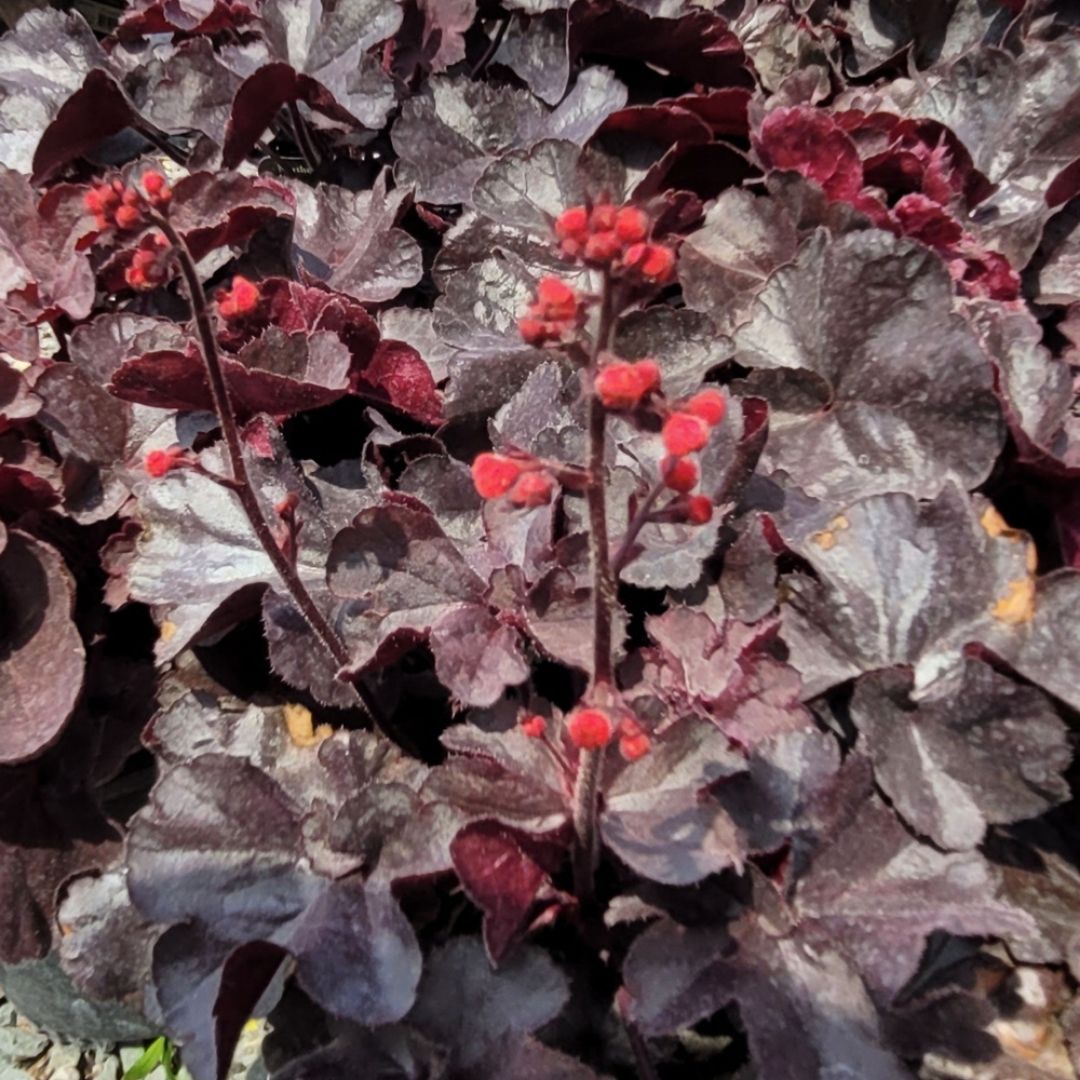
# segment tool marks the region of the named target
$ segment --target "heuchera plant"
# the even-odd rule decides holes
[[[0,39],[0,730],[0,986],[41,1024],[168,1035],[196,1080],[223,1080],[247,1019],[269,1017],[264,1059],[272,1080],[598,1080],[1071,1077],[1080,1067],[1080,856],[1073,806],[1080,677],[1080,464],[1075,372],[1080,323],[1080,32],[1072,6],[1048,0],[583,1],[480,4],[467,0],[136,0],[101,41],[78,14],[32,10]]]

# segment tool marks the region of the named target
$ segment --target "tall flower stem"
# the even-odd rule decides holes
[[[609,274],[604,275],[598,324],[587,375],[588,415],[588,459],[589,481],[586,493],[589,520],[593,610],[593,693],[599,705],[613,690],[612,625],[616,601],[616,587],[612,571],[607,523],[605,454],[607,410],[595,392],[594,385],[601,355],[609,347],[616,311],[615,288]],[[575,891],[580,901],[592,897],[595,871],[598,860],[598,804],[604,749],[581,750],[573,797],[573,820],[577,842],[574,861]]]
[[[255,493],[243,454],[241,438],[223,369],[206,297],[193,257],[181,236],[164,215],[152,215],[151,219],[168,239],[177,258],[191,304],[214,409],[222,431],[231,473],[230,489],[234,490],[257,539],[295,605],[318,640],[340,669],[352,663],[351,651],[316,603],[294,563],[280,547]],[[388,724],[373,694],[361,682],[353,680],[352,684],[358,699],[376,726],[385,732]]]

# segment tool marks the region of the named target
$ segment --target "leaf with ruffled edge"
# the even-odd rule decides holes
[[[782,473],[815,499],[843,500],[890,490],[931,498],[952,480],[973,488],[987,476],[1004,442],[1004,424],[994,392],[992,366],[965,321],[953,312],[952,283],[937,257],[924,248],[875,230],[835,237],[819,231],[803,247],[793,265],[777,270],[758,295],[749,321],[736,330],[736,361],[757,370],[741,385],[770,401],[770,437],[762,460],[766,468]]]
[[[293,237],[293,258],[301,272],[363,303],[376,303],[393,299],[403,289],[417,284],[424,273],[420,245],[396,225],[408,200],[408,189],[399,188],[390,194],[387,190],[388,173],[384,170],[370,190],[355,193],[336,186],[320,185],[314,189],[298,184],[291,186],[297,201],[296,222]]]
[[[813,1080],[830,1070],[901,1079],[908,1074],[885,1047],[876,1005],[886,1005],[915,972],[927,937],[934,929],[969,935],[1007,935],[1032,929],[1032,918],[997,896],[1000,883],[978,854],[942,854],[911,837],[888,808],[869,792],[867,769],[849,763],[832,824],[821,832],[825,839],[787,904],[765,879],[756,877],[753,906],[726,929],[687,929],[663,921],[637,939],[623,972],[633,1000],[632,1017],[649,1033],[662,1034],[691,1024],[736,1001],[758,1068],[786,1080]],[[851,784],[853,770],[861,772],[861,781]],[[791,1031],[803,1034],[792,1044]]]
[[[555,1018],[569,999],[568,979],[546,954],[537,949],[523,947],[493,972],[481,942],[475,938],[457,938],[435,950],[427,963],[414,1008],[407,1021],[450,1052],[447,1076],[453,1080],[487,1080],[518,1075],[516,1067],[507,1071],[507,1063],[524,1054],[529,1034]]]
[[[59,739],[78,699],[83,683],[85,649],[73,619],[75,592],[73,580],[57,550],[18,531],[0,534],[0,609],[5,612],[0,640],[0,694],[5,704],[4,722],[0,727],[0,765],[13,765],[35,758]]]
[[[1061,647],[1076,636],[1068,612],[1080,589],[1080,574],[1063,570],[1036,580],[1034,546],[1025,534],[1008,528],[994,508],[982,501],[973,504],[958,488],[948,488],[932,503],[921,506],[903,495],[875,496],[828,513],[820,506],[800,522],[780,520],[781,529],[819,574],[818,582],[798,574],[786,578],[782,636],[791,648],[791,662],[801,674],[807,699],[853,676],[883,668],[909,665],[914,668],[916,698],[926,696],[937,682],[942,689],[961,676],[961,650],[970,643],[981,643],[1045,690],[1078,708],[1076,651]]]
[[[857,682],[850,713],[860,732],[864,750],[873,761],[876,779],[898,812],[918,832],[946,849],[969,850],[980,843],[989,824],[1005,824],[1036,816],[1069,798],[1069,788],[1062,775],[1072,757],[1065,726],[1042,693],[1032,688],[1019,686],[978,660],[966,661],[960,683],[945,699],[910,702],[911,675],[897,669],[866,675]]]
[[[415,187],[417,200],[439,204],[471,202],[474,186],[490,163],[508,151],[529,148],[546,139],[566,139],[581,147],[608,115],[626,103],[626,88],[605,68],[584,69],[567,95],[554,110],[550,110],[528,92],[462,78],[442,76],[432,79],[425,93],[408,100],[390,135],[400,159],[397,169],[398,182]]]
[[[675,715],[693,714],[708,719],[734,741],[748,749],[781,734],[806,728],[812,720],[800,701],[801,682],[797,671],[778,658],[777,639],[780,620],[770,617],[750,626],[726,615],[721,604],[715,601],[708,610],[677,606],[646,619],[646,630],[656,645],[641,652],[641,676],[634,691],[642,697],[659,697]]]
[[[524,681],[530,671],[520,652],[517,631],[500,624],[487,605],[487,585],[469,565],[462,553],[428,512],[405,505],[389,504],[365,510],[334,539],[327,567],[327,582],[336,597],[356,602],[343,615],[342,628],[353,652],[352,668],[360,670],[374,663],[385,664],[420,640],[429,640],[435,656],[436,672],[456,696],[465,703],[483,706],[494,704],[506,687]]]
[[[155,946],[154,975],[168,1031],[185,1042],[185,1062],[199,1080],[224,1077],[239,1027],[270,985],[284,957],[291,954],[300,986],[331,1013],[365,1025],[393,1022],[410,1010],[422,963],[413,931],[389,891],[391,879],[376,873],[385,855],[394,848],[400,874],[428,874],[450,868],[448,848],[432,864],[429,837],[417,834],[421,805],[414,786],[422,782],[423,769],[378,746],[371,734],[311,732],[294,717],[252,707],[223,730],[217,710],[187,697],[156,721],[151,736],[173,759],[154,788],[149,803],[131,822],[127,857],[129,890],[142,915],[172,928]],[[417,864],[402,859],[405,847],[421,858]],[[192,742],[194,720],[207,734]]]
[[[395,105],[394,85],[370,53],[371,47],[391,37],[402,23],[401,7],[392,0],[344,0],[328,10],[314,0],[285,0],[260,9],[261,25],[267,47],[267,61],[246,78],[235,96],[222,154],[226,166],[233,167],[240,163],[282,106],[299,101],[339,122],[380,130]]]

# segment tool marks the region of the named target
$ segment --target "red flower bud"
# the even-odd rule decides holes
[[[696,486],[700,478],[700,471],[695,461],[687,457],[673,457],[669,456],[664,459],[661,465],[661,474],[667,488],[682,493],[688,493]]]
[[[524,341],[529,345],[540,346],[551,339],[550,328],[549,324],[542,320],[528,316],[518,319],[518,328]]]
[[[649,221],[647,216],[641,209],[631,206],[625,206],[618,211],[615,221],[615,231],[622,243],[631,244],[643,241],[648,234],[649,228]]]
[[[647,361],[637,364],[624,361],[615,361],[602,368],[597,375],[594,384],[595,391],[605,407],[612,409],[631,409],[636,407],[647,393],[655,387],[658,370],[653,362]]]
[[[711,520],[713,513],[713,504],[706,496],[699,495],[690,497],[687,504],[687,518],[692,523],[700,525],[706,524]]]
[[[150,170],[143,174],[142,179],[142,184],[145,191],[151,196],[158,195],[166,186],[165,177],[159,172],[155,170]]]
[[[574,710],[567,719],[567,732],[571,741],[578,749],[593,750],[605,747],[612,737],[613,730],[611,721],[606,712],[596,708],[580,708]]]
[[[593,232],[605,232],[614,230],[617,217],[617,209],[614,205],[607,203],[600,203],[593,207],[589,219],[589,226]]]
[[[716,388],[707,388],[700,391],[689,399],[681,408],[685,411],[698,417],[711,427],[718,425],[723,420],[727,407],[727,402],[723,393]]]
[[[619,723],[617,729],[619,736],[623,738],[630,738],[642,734],[643,730],[640,724],[634,716],[630,714],[624,714]]]
[[[636,735],[620,738],[619,745],[619,750],[622,757],[629,762],[635,761],[646,755],[651,747],[651,741],[646,733],[640,733]]]
[[[522,474],[508,491],[508,499],[512,505],[522,508],[532,508],[544,505],[550,502],[553,494],[554,485],[550,476],[543,471],[529,471]]]
[[[582,255],[586,241],[580,238],[575,237],[561,240],[560,247],[562,254],[569,258],[575,259]]]
[[[154,450],[147,453],[144,462],[145,471],[153,478],[160,478],[176,467],[184,452],[180,447],[174,447],[167,450]]]
[[[699,417],[687,412],[678,411],[671,414],[664,423],[662,430],[662,436],[664,444],[669,453],[678,458],[701,449],[708,443],[710,431],[708,424]]]
[[[146,268],[133,262],[133,263],[126,268],[124,275],[126,283],[132,288],[141,291],[149,291],[156,287],[156,283],[149,278]]]
[[[284,497],[275,504],[274,508],[275,512],[278,516],[283,518],[292,515],[299,504],[299,495],[295,492],[288,492]]]
[[[546,731],[547,723],[544,717],[539,715],[533,715],[525,717],[521,720],[519,725],[523,733],[530,738],[542,738]]]
[[[142,222],[142,214],[136,206],[126,205],[121,205],[115,212],[114,219],[117,226],[122,229],[127,230],[136,228]]]
[[[513,459],[496,453],[485,452],[478,455],[472,465],[472,475],[474,484],[478,493],[482,498],[489,499],[500,497],[508,491],[521,474],[521,465]]]
[[[584,250],[584,258],[590,262],[603,264],[609,262],[617,256],[621,249],[621,243],[613,230],[594,233],[587,241]]]
[[[627,250],[623,260],[625,265],[635,270],[647,280],[655,284],[663,284],[671,279],[675,265],[675,255],[672,249],[663,245],[647,243],[636,243]]]
[[[546,318],[554,320],[570,320],[577,316],[579,305],[579,298],[573,287],[557,277],[549,276],[540,280],[537,289],[537,306]]]
[[[241,318],[250,314],[255,311],[261,299],[261,293],[257,284],[240,275],[234,275],[231,288],[219,294],[218,303],[218,309],[222,317],[228,320]]]
[[[566,210],[557,217],[554,225],[556,236],[561,240],[582,238],[588,230],[588,212],[585,206],[575,206]]]
[[[636,369],[644,387],[643,395],[654,392],[659,391],[661,384],[661,372],[658,364],[653,359],[644,359],[636,362]]]

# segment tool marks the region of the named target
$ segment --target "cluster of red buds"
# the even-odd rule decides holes
[[[523,456],[516,457],[490,452],[483,452],[472,463],[472,478],[478,494],[485,499],[506,498],[511,505],[520,508],[532,508],[548,504],[551,500],[554,492],[554,480],[543,463],[535,459]]]
[[[131,288],[141,291],[151,290],[161,285],[167,280],[169,272],[169,257],[171,246],[164,235],[156,231],[142,237],[132,256],[131,261],[125,271],[125,280]]]
[[[171,201],[172,193],[163,175],[155,170],[149,170],[141,176],[142,191],[118,178],[108,182],[95,183],[84,197],[84,204],[89,212],[94,215],[97,228],[102,231],[113,227],[123,232],[140,228],[145,222],[145,212],[148,205],[156,209],[162,209]]]
[[[219,314],[227,321],[236,321],[247,317],[257,310],[262,298],[261,292],[257,284],[240,275],[234,275],[230,289],[219,290],[216,296]]]
[[[580,706],[569,713],[565,721],[565,730],[571,744],[579,750],[600,750],[608,745],[617,734],[620,754],[626,761],[634,761],[644,756],[651,748],[651,740],[634,716],[626,711],[616,724],[607,710],[591,706]],[[536,714],[527,714],[519,721],[519,728],[527,737],[541,739],[546,737],[548,724],[543,716]]]
[[[590,206],[582,205],[564,210],[555,220],[554,230],[562,252],[566,257],[582,261],[587,265],[615,272],[624,271],[633,272],[651,285],[664,285],[672,279],[675,267],[675,252],[670,246],[650,240],[651,220],[641,208],[630,204],[618,206],[602,200]]]
[[[661,463],[660,472],[665,487],[681,495],[689,496],[700,482],[700,469],[693,455],[707,445],[713,428],[721,422],[726,412],[726,398],[717,388],[705,388],[675,409],[667,412],[662,426],[662,438],[667,454]],[[652,396],[661,394],[661,376],[659,366],[652,358],[634,362],[615,360],[602,365],[594,380],[595,393],[606,408],[622,411],[634,411],[649,403]],[[705,496],[688,497],[677,507],[686,519],[696,524],[705,524],[712,518],[712,503]]]
[[[519,329],[525,341],[529,344],[539,346],[552,342],[561,342],[582,325],[584,306],[575,289],[557,277],[544,277],[538,284],[536,301],[530,306],[526,315],[519,320]]]

